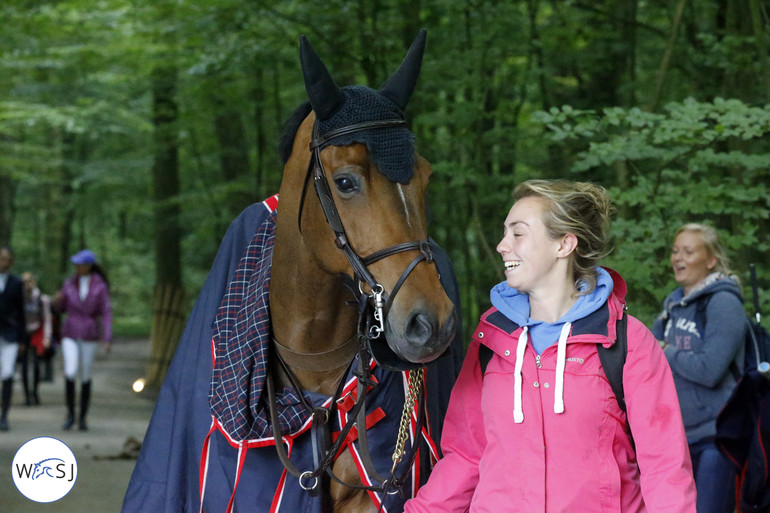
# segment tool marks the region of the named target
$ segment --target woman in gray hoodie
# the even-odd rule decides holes
[[[653,325],[652,332],[660,342],[673,373],[691,454],[697,492],[697,513],[731,513],[734,509],[734,487],[735,473],[731,464],[715,445],[716,417],[729,397],[743,369],[745,328],[741,289],[737,279],[729,269],[729,263],[716,230],[708,225],[692,223],[682,226],[676,233],[672,249],[671,263],[676,281],[681,285],[664,300],[664,309]]]

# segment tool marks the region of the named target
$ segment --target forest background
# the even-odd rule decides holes
[[[45,292],[54,293],[72,269],[68,257],[85,246],[95,251],[111,279],[117,334],[154,336],[154,343],[174,344],[180,328],[159,330],[164,297],[176,296],[175,317],[182,323],[202,285],[228,223],[245,207],[277,192],[283,170],[276,149],[284,120],[306,96],[298,60],[298,35],[307,35],[340,85],[361,84],[378,87],[397,66],[420,28],[428,28],[428,41],[421,77],[407,113],[421,153],[435,168],[430,190],[431,235],[451,253],[461,289],[465,334],[489,305],[488,289],[503,278],[501,261],[495,250],[515,184],[525,179],[561,177],[598,182],[608,188],[618,211],[613,227],[615,249],[605,263],[627,278],[629,311],[650,325],[674,283],[668,260],[674,230],[685,221],[704,221],[719,227],[749,300],[748,267],[756,262],[762,289],[770,289],[770,244],[768,190],[770,183],[770,2],[766,0],[341,0],[314,1],[210,0],[4,0],[0,6],[0,240],[16,248],[15,272],[35,271]]]

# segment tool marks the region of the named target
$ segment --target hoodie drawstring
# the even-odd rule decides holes
[[[522,376],[521,372],[523,363],[524,353],[526,348],[528,327],[526,325],[519,336],[516,353],[516,359],[514,373],[514,423],[522,423],[524,418],[523,416],[522,399]]]
[[[557,345],[556,380],[554,394],[554,412],[559,414],[564,412],[564,400],[563,396],[565,367],[566,359],[566,342],[571,330],[571,322],[566,322],[562,328]],[[514,373],[514,410],[513,414],[515,423],[522,423],[524,419],[522,403],[522,370],[524,354],[526,348],[527,340],[528,327],[525,326],[519,336],[516,352],[516,359]]]
[[[562,328],[558,342],[557,348],[556,381],[554,393],[554,412],[558,414],[564,412],[564,401],[563,397],[565,365],[566,361],[566,341],[570,332],[571,326],[571,322],[566,322]]]

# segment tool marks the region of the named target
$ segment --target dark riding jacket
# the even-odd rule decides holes
[[[19,278],[9,273],[7,277],[5,288],[0,294],[0,337],[8,342],[18,343],[24,340],[25,334],[25,326],[23,284]]]

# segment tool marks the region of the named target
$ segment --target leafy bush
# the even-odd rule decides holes
[[[770,234],[766,228],[770,210],[767,191],[770,180],[770,106],[749,106],[738,100],[717,98],[710,102],[699,102],[692,99],[668,104],[662,113],[649,113],[636,108],[607,108],[598,113],[591,110],[578,110],[565,106],[536,114],[532,121],[542,124],[549,139],[566,147],[578,148],[571,165],[571,178],[598,182],[606,186],[619,212],[613,227],[615,250],[606,262],[624,276],[629,285],[628,303],[635,315],[650,323],[659,310],[663,297],[676,286],[669,265],[669,250],[676,228],[687,222],[704,222],[718,228],[733,263],[733,268],[748,286],[748,263],[757,262],[762,288],[767,289],[770,278]],[[770,302],[770,293],[764,293],[763,304]]]

